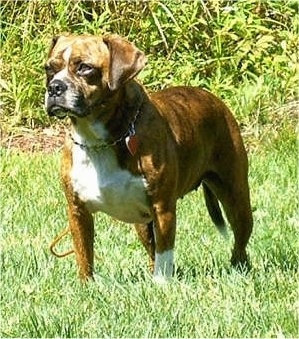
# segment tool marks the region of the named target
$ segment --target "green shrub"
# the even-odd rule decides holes
[[[183,2],[171,0],[139,2],[123,1],[81,1],[62,0],[58,1],[2,1],[0,17],[2,26],[1,35],[1,120],[6,127],[21,124],[33,127],[38,124],[46,125],[49,121],[43,110],[44,84],[44,75],[43,66],[46,58],[49,42],[52,36],[66,32],[100,34],[104,32],[111,32],[126,36],[148,55],[148,65],[139,76],[149,89],[155,90],[169,85],[182,84],[205,87],[226,100],[236,110],[236,114],[246,124],[256,109],[265,111],[274,104],[280,106],[297,99],[297,61],[296,48],[298,41],[298,15],[295,1],[272,1],[263,2],[254,0],[206,2],[196,0]],[[246,106],[239,110],[238,100],[247,101]],[[266,115],[264,120],[271,120],[271,116]],[[263,90],[257,90],[262,83]]]

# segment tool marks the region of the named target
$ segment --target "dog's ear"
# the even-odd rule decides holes
[[[52,51],[57,42],[60,37],[61,36],[54,36],[52,39],[48,54],[48,57],[50,57]]]
[[[55,36],[53,37],[51,42],[50,47],[48,54],[48,57],[50,57],[50,55],[53,49],[57,43],[59,39],[70,36],[71,34],[67,32],[66,33],[62,33],[62,35]]]
[[[109,89],[113,91],[119,88],[121,84],[122,84],[137,75],[144,67],[146,62],[146,58],[143,52],[142,52],[131,43],[123,39],[116,35],[107,35],[103,37],[103,42],[107,44],[110,54],[110,60],[108,82]]]

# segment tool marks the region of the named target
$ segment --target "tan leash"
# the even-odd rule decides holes
[[[55,249],[56,245],[69,233],[70,233],[70,228],[68,227],[66,227],[52,242],[49,247],[50,250],[53,255],[59,258],[62,258],[74,253],[74,249],[69,250],[63,253],[58,253]],[[95,253],[95,258],[99,260],[101,258],[96,254]]]
[[[55,246],[61,241],[61,239],[65,237],[70,231],[69,227],[66,227],[52,242],[50,245],[50,250],[53,255],[59,258],[62,258],[67,256],[75,252],[73,251],[75,250],[69,250],[63,253],[59,253],[55,250]]]

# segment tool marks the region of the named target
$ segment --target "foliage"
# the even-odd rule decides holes
[[[169,85],[182,84],[206,87],[223,98],[233,107],[237,98],[247,95],[247,105],[240,110],[237,105],[235,114],[247,123],[248,118],[260,116],[260,111],[266,111],[274,102],[277,107],[297,99],[296,73],[297,57],[296,53],[298,24],[297,5],[295,1],[263,1],[251,0],[235,1],[223,0],[206,2],[197,0],[191,1],[166,0],[138,1],[73,1],[69,0],[51,1],[16,1],[2,1],[0,16],[2,25],[1,36],[1,100],[2,120],[9,126],[20,124],[33,127],[37,124],[45,124],[49,123],[43,111],[44,83],[44,74],[43,67],[51,37],[65,31],[79,33],[101,34],[105,32],[112,32],[125,36],[132,41],[147,54],[149,62],[140,77],[149,89],[158,89]],[[266,85],[264,91],[255,91],[259,84]],[[271,120],[271,112],[264,115],[265,120]]]

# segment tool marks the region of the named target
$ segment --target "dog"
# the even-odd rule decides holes
[[[224,231],[226,226],[220,206],[220,202],[233,231],[234,239],[231,262],[235,266],[248,264],[246,249],[253,225],[248,180],[248,160],[238,125],[232,114],[225,104],[211,93],[201,88],[183,86],[173,87],[149,94],[134,77],[146,66],[146,56],[134,44],[115,34],[108,34],[103,36],[75,35],[64,35],[53,38],[45,68],[47,77],[45,103],[48,114],[62,119],[69,116],[71,123],[71,131],[66,137],[62,159],[62,181],[68,205],[69,225],[81,279],[86,280],[93,277],[94,256],[94,225],[93,214],[100,211],[124,222],[134,224],[139,238],[149,255],[151,271],[156,282],[168,282],[174,274],[174,251],[176,227],[176,201],[202,184],[206,206],[212,220],[219,230]]]

